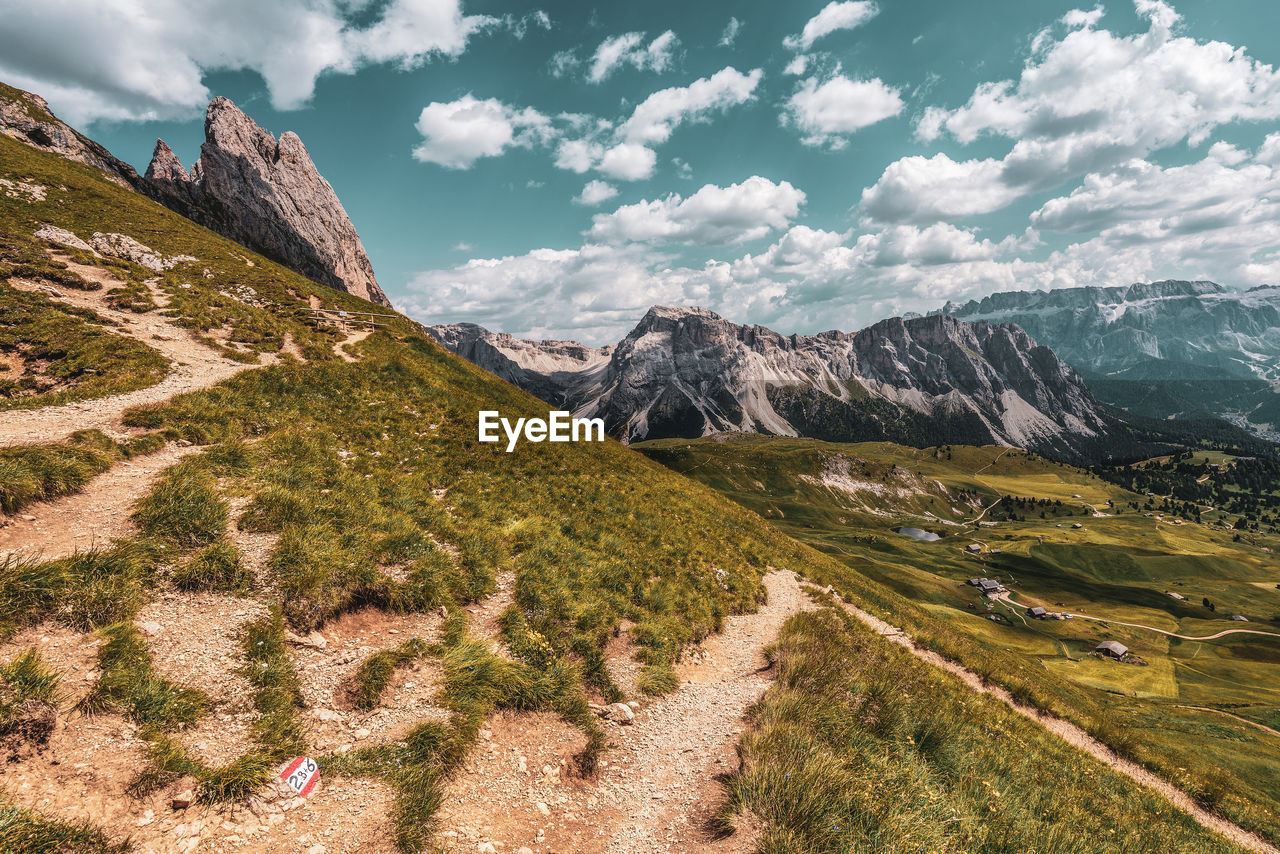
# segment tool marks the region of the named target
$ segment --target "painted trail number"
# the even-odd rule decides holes
[[[284,782],[300,797],[304,798],[311,794],[319,780],[319,769],[317,763],[308,757],[295,757],[280,774],[280,779]]]

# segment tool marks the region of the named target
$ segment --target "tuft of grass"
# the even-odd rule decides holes
[[[42,745],[46,743],[56,723],[57,707],[60,701],[58,690],[60,674],[44,664],[35,648],[31,648],[0,668],[0,748],[7,752],[29,745]]]
[[[658,696],[675,691],[679,685],[679,680],[671,666],[667,665],[646,665],[641,671],[637,679],[637,687],[645,694],[651,696]]]
[[[365,660],[353,678],[348,690],[353,707],[365,711],[370,711],[378,706],[382,696],[397,668],[406,666],[421,658],[427,652],[427,644],[418,638],[412,638],[394,649],[379,651]]]
[[[174,570],[172,578],[175,585],[181,589],[191,591],[223,591],[244,595],[248,593],[253,580],[252,573],[242,562],[234,544],[222,540],[210,544],[199,550],[191,558]]]
[[[225,802],[245,799],[262,787],[271,778],[275,760],[263,753],[248,753],[223,766],[202,771],[197,798],[207,803]]]
[[[166,733],[186,727],[201,717],[209,706],[209,699],[199,691],[175,685],[156,674],[151,664],[149,646],[132,623],[121,622],[99,630],[106,640],[99,651],[98,665],[102,675],[78,705],[80,710],[90,714],[111,710],[117,711],[135,721],[143,731],[143,737]]]
[[[212,476],[200,468],[197,463],[189,461],[172,467],[162,477],[152,492],[137,504],[131,518],[142,534],[186,548],[198,547],[213,542],[221,537],[227,525],[228,513],[227,506],[217,493]]]
[[[0,511],[13,514],[30,504],[79,492],[92,478],[108,469],[125,455],[119,446],[98,430],[79,432],[63,443],[0,448]]]
[[[58,689],[61,674],[56,670],[47,666],[35,648],[30,648],[7,664],[0,667],[0,679],[11,701],[16,703],[32,700],[54,706],[58,706],[60,700]],[[3,715],[3,702],[0,698],[0,716]]]
[[[126,542],[107,549],[95,548],[63,558],[44,562],[31,558],[8,556],[0,561],[0,637],[7,637],[20,626],[51,617],[74,629],[88,631],[132,617],[139,606],[151,559],[148,550],[141,544]]]
[[[242,649],[245,659],[244,674],[254,689],[253,701],[259,715],[253,726],[254,738],[260,750],[270,759],[278,761],[306,752],[306,745],[303,727],[296,714],[305,705],[285,642],[285,630],[281,611],[274,605],[269,615],[246,626]]]
[[[33,811],[0,801],[0,851],[27,854],[127,854],[131,849],[129,842],[113,842],[102,832],[86,823],[67,823],[46,818]]]

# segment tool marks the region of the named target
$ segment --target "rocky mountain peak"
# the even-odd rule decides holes
[[[182,165],[180,160],[164,140],[160,139],[156,143],[150,163],[144,175],[146,179],[153,181],[174,181],[187,182],[191,180],[190,176]]]
[[[208,105],[205,121],[205,138],[200,157],[188,174],[167,144],[159,140],[142,188],[156,199],[188,217],[279,262],[324,285],[337,288],[382,305],[391,305],[376,281],[371,264],[356,231],[330,184],[321,176],[299,136],[285,131],[279,139],[259,126],[227,97],[217,97]]]
[[[1210,281],[1164,280],[1113,287],[1083,287],[1052,290],[998,293],[962,304],[948,303],[941,311],[964,321],[1008,322],[1018,325],[1087,377],[1091,390],[1102,400],[1145,416],[1163,419],[1221,417],[1271,440],[1280,439],[1280,289],[1269,286],[1238,293]]]
[[[1097,439],[1115,427],[1074,372],[1015,324],[967,323],[950,316],[891,318],[856,333],[832,331],[811,335],[783,335],[765,327],[739,325],[703,308],[654,306],[609,355],[602,349],[576,368],[559,354],[565,342],[526,342],[470,325],[432,328],[442,344],[552,403],[572,409],[580,416],[603,418],[609,430],[627,440],[697,436],[718,431],[758,432],[849,441],[885,439],[913,443],[1000,443],[1076,457],[1093,452]]]

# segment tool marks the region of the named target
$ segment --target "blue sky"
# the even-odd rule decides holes
[[[229,96],[272,133],[296,130],[339,195],[362,236],[381,284],[398,306],[427,323],[466,320],[522,335],[615,341],[654,303],[697,304],[784,332],[858,328],[882,317],[1002,290],[1124,283],[1163,277],[1208,278],[1239,288],[1280,280],[1280,46],[1265,25],[1275,13],[1269,1],[1116,0],[1096,7],[1067,2],[652,2],[643,4],[461,3],[456,0],[241,0],[209,5],[160,0],[0,2],[0,79],[44,94],[57,112],[142,169],[160,136],[189,164],[199,154],[204,103],[215,93]]]

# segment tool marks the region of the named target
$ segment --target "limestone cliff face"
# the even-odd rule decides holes
[[[278,139],[257,125],[229,99],[218,97],[207,108],[201,156],[188,172],[167,144],[159,140],[142,184],[143,191],[180,213],[295,270],[321,284],[340,289],[387,307],[391,303],[376,282],[372,266],[356,231],[330,184],[321,176],[300,139],[293,132],[285,132]]]
[[[45,100],[37,95],[0,84],[0,132],[31,146],[102,170],[110,181],[125,187],[136,188],[140,178],[132,167],[112,156],[105,147],[83,135],[54,116]]]

